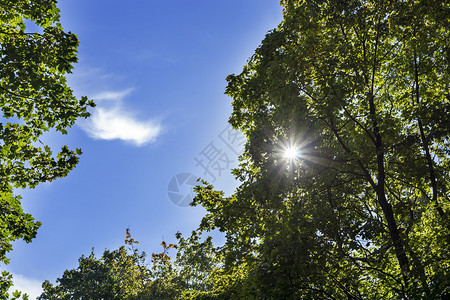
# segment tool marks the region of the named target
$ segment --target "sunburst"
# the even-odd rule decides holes
[[[298,158],[300,154],[300,152],[298,148],[293,146],[290,146],[285,149],[283,154],[284,158],[288,159],[289,160],[293,160]]]

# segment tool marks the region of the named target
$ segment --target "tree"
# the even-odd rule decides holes
[[[133,245],[139,243],[133,239],[127,229],[125,242],[129,247],[122,246],[118,249],[113,251],[105,250],[103,254],[99,259],[95,257],[93,252],[88,256],[81,256],[79,260],[79,264],[78,268],[65,271],[62,277],[57,279],[57,286],[46,280],[42,285],[44,292],[37,298],[42,300],[63,299],[141,299],[136,296],[141,292],[151,279],[151,273],[145,263],[146,254],[137,250]]]
[[[42,300],[71,299],[126,299],[130,300],[149,299],[225,299],[216,297],[218,292],[214,290],[215,271],[219,270],[211,237],[200,242],[200,235],[195,230],[189,238],[183,238],[181,234],[177,233],[178,245],[162,242],[163,252],[152,254],[151,266],[145,262],[146,255],[133,246],[139,243],[133,239],[127,229],[125,242],[129,247],[123,246],[113,251],[105,250],[101,258],[96,258],[93,252],[88,257],[82,256],[79,260],[78,268],[65,271],[62,277],[56,280],[56,285],[46,281],[42,284],[44,292],[38,298]],[[169,254],[170,249],[178,249],[176,260],[172,260]]]
[[[56,5],[56,0],[0,0],[0,106],[2,114],[0,121],[0,179],[1,215],[0,219],[1,235],[0,261],[7,262],[5,254],[12,249],[11,242],[19,238],[29,242],[35,237],[40,223],[35,221],[30,215],[23,212],[20,205],[20,196],[13,196],[13,188],[34,188],[37,184],[65,176],[76,166],[81,149],[70,150],[66,145],[54,156],[49,146],[41,144],[40,137],[51,128],[66,135],[68,128],[72,126],[77,118],[90,116],[86,109],[95,105],[85,97],[77,99],[67,85],[65,75],[71,72],[72,66],[77,60],[76,56],[78,40],[75,34],[65,32],[59,22],[59,11]],[[26,32],[27,26],[33,23],[40,28],[38,32]],[[5,281],[2,286],[7,286],[11,282]],[[7,293],[2,287],[1,293]]]
[[[284,0],[283,22],[269,33],[239,75],[229,75],[226,93],[233,98],[233,111],[230,121],[234,128],[242,130],[248,138],[241,166],[234,173],[243,182],[234,195],[225,197],[208,185],[200,188],[193,204],[203,206],[209,211],[200,228],[207,230],[218,228],[228,235],[223,251],[230,276],[241,266],[247,266],[242,286],[248,297],[285,298],[355,299],[438,298],[450,293],[449,169],[450,165],[450,97],[448,90],[450,79],[450,4],[444,1],[377,1],[353,0],[331,1],[298,1]],[[288,149],[299,151],[295,158],[288,159],[282,154]]]

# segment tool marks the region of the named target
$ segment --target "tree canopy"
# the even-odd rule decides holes
[[[140,296],[157,299],[447,299],[450,294],[450,149],[450,3],[443,1],[312,0],[308,1],[283,0],[283,20],[277,28],[269,32],[240,74],[228,76],[226,92],[234,101],[230,123],[247,136],[247,142],[240,166],[233,173],[242,182],[233,195],[227,197],[206,182],[196,188],[197,194],[192,205],[202,205],[207,211],[197,231],[187,240],[179,236],[177,260],[172,263],[167,254],[168,249],[176,246],[163,243],[164,252],[153,256],[152,278]],[[225,245],[215,248],[209,238],[201,242],[200,233],[217,229],[225,234]]]
[[[77,58],[78,39],[74,34],[64,31],[59,21],[59,11],[56,5],[56,0],[0,0],[0,107],[1,111],[0,124],[0,229],[0,262],[7,262],[6,253],[12,249],[11,242],[17,239],[22,239],[29,243],[35,236],[40,224],[29,214],[23,212],[20,202],[20,196],[13,195],[13,188],[33,188],[39,183],[51,181],[57,178],[65,176],[76,166],[81,149],[70,150],[66,145],[60,151],[54,154],[49,146],[42,143],[39,138],[46,132],[53,129],[66,135],[68,128],[72,126],[77,118],[90,116],[86,108],[94,106],[93,102],[84,97],[77,99],[67,85],[65,75],[70,73]],[[1,292],[4,297],[11,283],[9,274],[3,273]],[[37,26],[38,31],[28,32],[27,28]]]
[[[227,257],[226,264],[230,266],[248,265],[247,281],[255,298],[293,298],[358,299],[423,298],[434,299],[448,294],[450,289],[449,222],[449,169],[450,99],[448,88],[450,81],[450,4],[444,1],[350,1],[282,1],[284,18],[278,28],[270,32],[239,75],[229,75],[226,93],[233,98],[233,112],[229,123],[245,133],[248,139],[241,167],[234,173],[243,182],[234,195],[227,198],[207,187],[201,189],[194,203],[203,205],[209,212],[201,225],[206,229],[218,228],[227,233],[227,241],[223,250]],[[297,148],[298,156],[286,160],[284,150]]]
[[[163,248],[162,252],[152,254],[151,264],[147,263],[145,252],[140,252],[136,246],[138,242],[132,239],[128,228],[126,234],[125,246],[113,251],[105,250],[101,258],[96,258],[93,252],[88,256],[82,256],[79,260],[79,266],[75,269],[65,271],[62,277],[57,279],[55,285],[46,280],[42,286],[44,291],[37,299],[44,300],[69,299],[127,299],[131,300],[144,299],[208,299],[210,292],[214,286],[215,274],[218,268],[218,260],[210,237],[201,242],[199,233],[194,231],[188,239],[177,233],[178,245],[169,244],[164,241],[160,244]],[[174,260],[170,257],[169,249],[179,249]]]
[[[138,243],[130,236],[128,228],[125,242],[129,247],[122,246],[118,249],[113,251],[105,250],[100,259],[96,258],[93,251],[89,256],[82,256],[79,260],[79,265],[77,269],[70,270],[66,270],[61,278],[56,281],[60,284],[54,285],[48,281],[44,282],[43,286],[44,292],[40,295],[38,299],[128,299],[134,299],[147,283],[150,278],[150,273],[145,264],[145,254],[138,251],[133,245]]]

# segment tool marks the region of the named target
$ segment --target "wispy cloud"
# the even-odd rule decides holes
[[[97,102],[97,106],[88,120],[79,124],[82,129],[90,136],[95,139],[113,140],[118,139],[129,142],[137,146],[141,146],[153,142],[161,132],[161,126],[158,121],[150,120],[138,120],[133,112],[123,106],[123,99],[131,93],[133,89],[129,89],[121,91],[106,91],[91,97]]]
[[[111,100],[117,102],[121,102],[123,98],[124,98],[130,94],[133,90],[132,88],[124,90],[118,91],[105,91],[97,94],[92,97],[94,99],[98,102],[98,101],[107,100]]]
[[[12,291],[18,290],[24,293],[28,294],[29,298],[32,299],[36,299],[43,291],[41,285],[42,287],[42,282],[38,280],[25,277],[25,276],[18,274],[13,274],[13,287],[9,290]]]

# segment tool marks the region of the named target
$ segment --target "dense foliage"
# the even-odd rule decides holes
[[[137,295],[143,288],[150,279],[150,273],[145,264],[145,253],[141,253],[132,246],[136,242],[130,236],[127,229],[127,237],[125,242],[129,247],[123,246],[116,250],[112,251],[105,250],[101,258],[97,259],[93,252],[88,257],[82,256],[79,260],[79,268],[65,271],[62,277],[57,280],[59,284],[55,286],[47,281],[43,283],[44,292],[38,299],[124,299],[131,298]]]
[[[450,295],[450,148],[450,3],[446,1],[421,1],[317,0],[305,1],[283,0],[283,22],[269,33],[239,75],[229,75],[226,92],[233,100],[232,125],[246,134],[247,142],[241,165],[234,173],[242,183],[230,198],[205,182],[199,187],[193,205],[202,205],[208,212],[201,222],[199,230],[186,240],[179,234],[177,259],[171,262],[167,251],[176,246],[163,243],[163,253],[153,255],[149,279],[135,295],[144,299],[447,299]],[[210,238],[201,241],[199,233],[217,229],[225,234],[226,242],[222,247],[214,248]],[[95,262],[107,264],[105,256]],[[67,286],[62,277],[58,286]],[[67,299],[46,297],[41,299]],[[46,292],[52,291],[47,284]]]
[[[350,1],[284,1],[284,18],[279,27],[268,34],[241,74],[228,76],[227,94],[233,98],[233,111],[230,121],[234,127],[243,131],[248,137],[243,163],[235,173],[243,182],[233,197],[225,198],[208,187],[200,191],[196,201],[210,211],[203,224],[204,229],[218,228],[228,234],[224,250],[227,267],[247,265],[249,269],[245,279],[246,290],[255,298],[395,299],[434,299],[450,294],[449,168],[450,106],[450,4],[445,1]],[[300,155],[288,161],[282,153],[289,148],[297,148]]]
[[[39,138],[51,128],[66,135],[68,127],[72,126],[77,118],[90,116],[86,109],[94,104],[86,98],[77,99],[66,84],[65,75],[71,71],[73,65],[77,60],[76,56],[78,40],[74,34],[65,32],[59,23],[59,11],[56,6],[56,0],[0,0],[0,152],[0,262],[7,263],[6,253],[12,249],[11,242],[20,238],[29,243],[35,236],[40,224],[22,210],[19,196],[13,196],[13,188],[34,187],[38,184],[66,176],[75,166],[81,153],[80,149],[71,150],[65,145],[55,156],[49,146],[42,143]],[[7,290],[11,283],[9,274],[4,271],[0,281],[0,297],[7,297]],[[38,32],[27,32],[27,26],[39,28]]]
[[[128,246],[123,246],[113,251],[105,250],[101,258],[96,258],[93,252],[88,257],[82,256],[79,260],[78,269],[66,270],[61,278],[57,279],[55,285],[47,281],[43,283],[43,292],[38,299],[43,300],[70,299],[188,299],[201,298],[211,290],[214,284],[213,279],[214,270],[218,268],[215,252],[210,238],[201,241],[198,233],[195,230],[189,238],[185,238],[178,232],[177,237],[179,246],[162,241],[163,252],[152,254],[151,265],[146,262],[146,254],[138,250],[134,245],[139,243],[132,239],[128,229],[125,242]],[[169,251],[175,248],[179,249],[176,258],[172,261]]]

